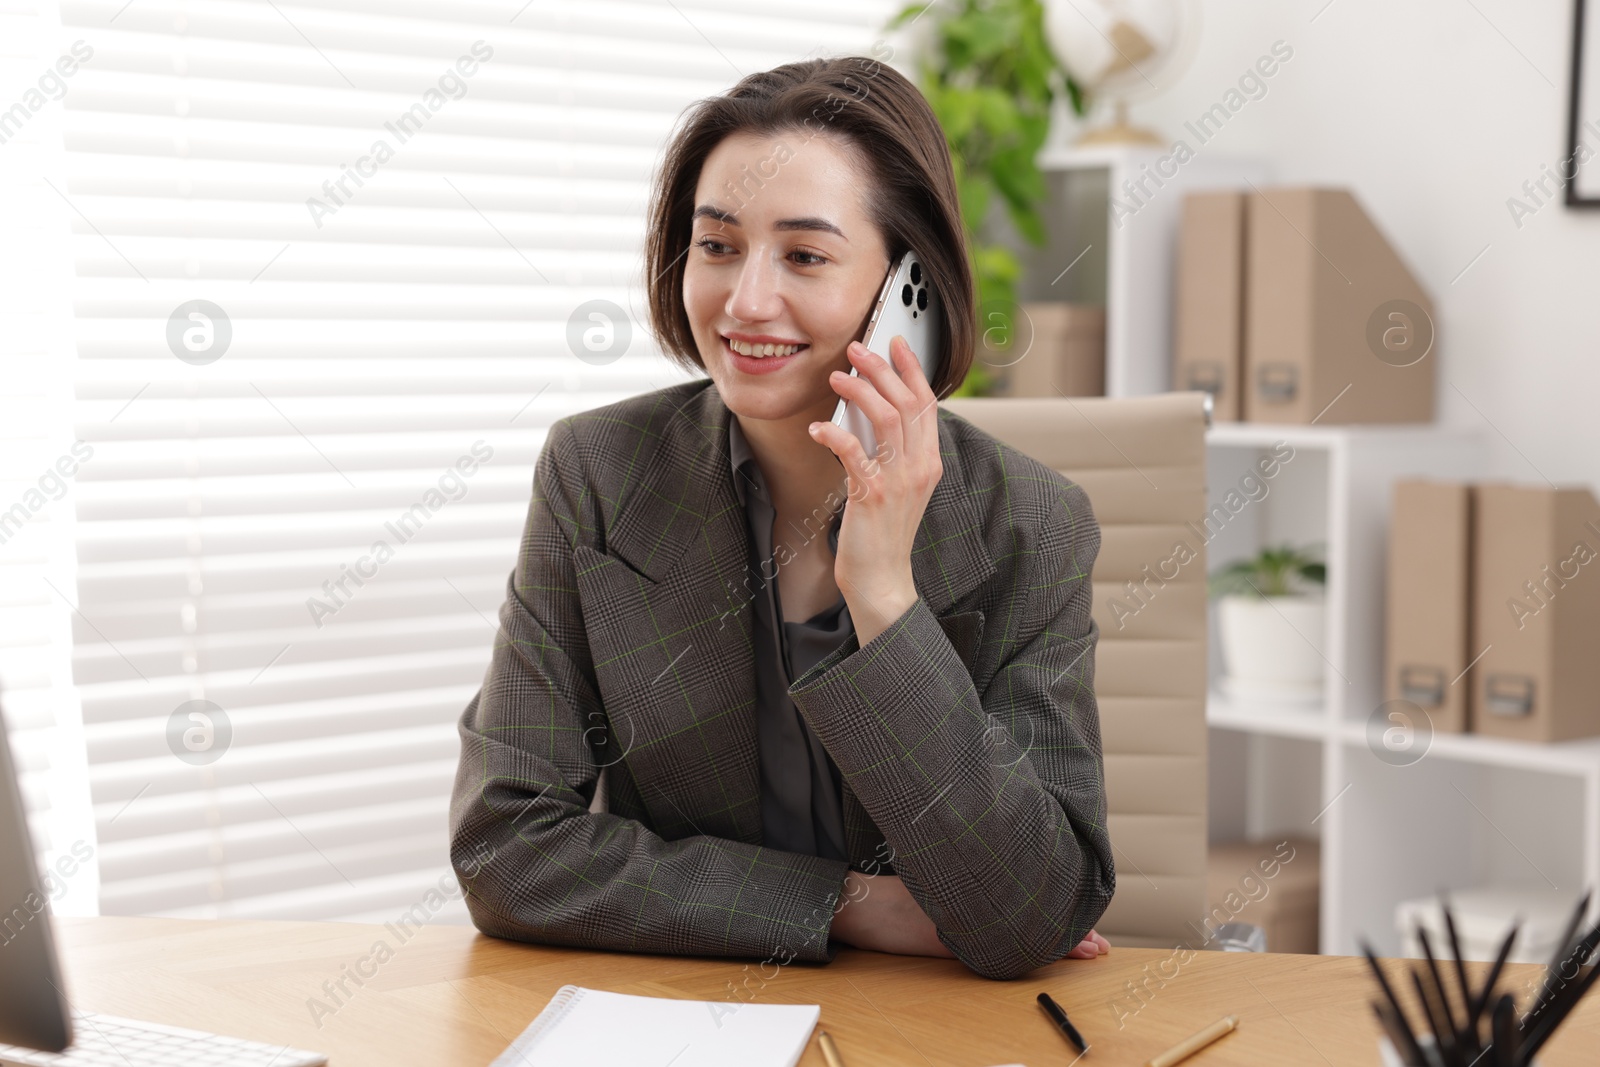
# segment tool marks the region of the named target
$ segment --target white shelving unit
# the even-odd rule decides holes
[[[1388,513],[1393,482],[1403,477],[1474,478],[1485,468],[1481,434],[1435,426],[1323,427],[1222,423],[1208,431],[1208,498],[1217,505],[1261,457],[1287,445],[1294,453],[1265,485],[1209,537],[1207,566],[1213,570],[1268,543],[1322,544],[1328,565],[1324,695],[1318,707],[1246,703],[1225,699],[1213,688],[1207,709],[1211,732],[1211,832],[1214,841],[1292,834],[1320,839],[1322,846],[1321,951],[1351,955],[1363,937],[1384,953],[1400,953],[1393,914],[1399,901],[1487,884],[1555,888],[1577,898],[1586,887],[1600,887],[1600,739],[1545,745],[1458,734],[1435,734],[1423,757],[1404,767],[1384,762],[1369,745],[1368,720],[1383,702],[1382,682]],[[1221,673],[1220,646],[1211,642],[1212,683]]]
[[[1213,570],[1273,542],[1323,546],[1329,574],[1322,654],[1328,665],[1322,699],[1315,707],[1245,704],[1215,695],[1222,665],[1219,642],[1210,642],[1210,828],[1212,842],[1294,835],[1321,840],[1321,951],[1349,955],[1363,937],[1383,953],[1399,954],[1394,908],[1403,900],[1487,885],[1553,888],[1577,898],[1587,886],[1600,890],[1600,739],[1547,746],[1468,735],[1435,734],[1424,757],[1407,767],[1381,761],[1368,743],[1368,718],[1381,706],[1388,523],[1392,484],[1403,477],[1476,478],[1487,468],[1483,435],[1434,425],[1378,426],[1289,426],[1219,423],[1208,432],[1208,496],[1215,505],[1281,441],[1295,452],[1266,488],[1207,537],[1207,567]],[[1168,149],[1140,147],[1051,148],[1037,157],[1049,191],[1042,206],[1047,242],[1037,249],[1018,238],[1001,211],[992,212],[984,237],[1006,242],[1022,259],[1019,300],[1083,303],[1106,307],[1106,395],[1145,395],[1169,390],[1178,220],[1186,191],[1268,184],[1274,176],[1268,159],[1226,156],[1200,144],[1187,162],[1176,164]]]
[[[1043,206],[1048,243],[1036,249],[1011,236],[1009,243],[1022,249],[1024,283],[1018,291],[1022,301],[1062,300],[1106,307],[1106,395],[1114,397],[1155,394],[1169,390],[1175,250],[1179,215],[1185,191],[1246,187],[1247,181],[1262,184],[1270,179],[1269,163],[1259,158],[1227,156],[1201,145],[1186,162],[1178,163],[1170,149],[1138,146],[1047,149],[1036,157],[1050,191]]]

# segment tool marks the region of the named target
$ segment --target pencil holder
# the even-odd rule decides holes
[[[1387,1036],[1379,1036],[1379,1050],[1382,1067],[1407,1067],[1406,1063]],[[1418,1040],[1425,1054],[1430,1057],[1430,1064],[1439,1064],[1443,1062],[1437,1055],[1437,1050],[1431,1037],[1425,1035]],[[1541,1062],[1536,1058],[1527,1062],[1527,1067],[1541,1067]]]
[[[1496,987],[1521,923],[1513,923],[1481,983],[1472,982],[1462,961],[1461,941],[1450,907],[1440,897],[1449,954],[1436,953],[1423,923],[1417,923],[1416,933],[1426,965],[1413,964],[1400,988],[1415,993],[1412,1009],[1406,1009],[1369,945],[1361,944],[1383,996],[1371,1004],[1382,1029],[1379,1050],[1384,1067],[1449,1067],[1454,1064],[1493,1064],[1497,1067],[1537,1067],[1536,1054],[1600,976],[1600,966],[1585,966],[1600,946],[1600,924],[1576,938],[1591,900],[1586,892],[1570,917],[1537,991],[1524,1012],[1519,1012],[1513,995]]]

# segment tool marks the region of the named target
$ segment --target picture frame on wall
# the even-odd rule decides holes
[[[1595,0],[1574,0],[1574,20],[1567,144],[1562,166],[1563,177],[1571,176],[1565,187],[1565,203],[1570,208],[1600,208],[1600,3]]]

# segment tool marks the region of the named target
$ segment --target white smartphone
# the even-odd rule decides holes
[[[902,335],[918,358],[927,379],[932,382],[937,369],[942,341],[942,308],[921,264],[914,253],[907,252],[889,270],[863,337],[863,343],[868,350],[888,362],[891,337]],[[867,458],[878,458],[876,436],[870,419],[858,406],[841,397],[831,421],[859,438]],[[850,375],[860,376],[853,366]]]

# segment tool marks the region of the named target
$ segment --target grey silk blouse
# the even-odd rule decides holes
[[[806,724],[788,693],[788,686],[854,633],[844,596],[804,622],[783,622],[774,545],[775,512],[760,468],[735,417],[730,415],[728,426],[729,451],[735,487],[744,509],[750,537],[748,588],[753,609],[752,630],[758,698],[757,727],[763,844],[768,847],[834,859],[848,859],[842,822],[840,773],[837,766]],[[794,551],[816,531],[792,528],[778,533]],[[828,529],[829,545],[836,551],[842,508]]]

